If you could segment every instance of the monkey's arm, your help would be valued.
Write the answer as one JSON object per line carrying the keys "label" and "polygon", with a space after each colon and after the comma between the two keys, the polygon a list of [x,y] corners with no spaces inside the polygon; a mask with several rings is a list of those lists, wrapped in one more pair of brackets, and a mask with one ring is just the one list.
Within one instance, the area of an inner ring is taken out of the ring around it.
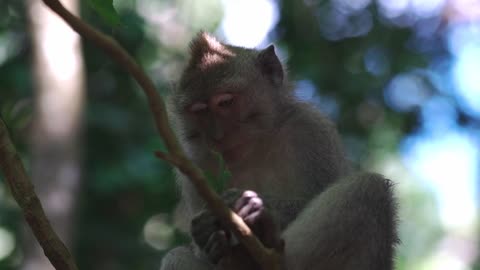
{"label": "monkey's arm", "polygon": [[314,199],[310,203],[282,234],[286,244],[286,253],[287,269],[294,270],[320,269],[325,270],[387,270],[392,269],[393,248],[397,241],[395,228],[396,208],[392,192],[392,185],[390,181],[377,174],[362,173],[347,178],[334,183]]}
{"label": "monkey's arm", "polygon": [[190,245],[177,247],[168,252],[162,260],[162,264],[160,270],[186,270],[190,269],[199,270],[211,270],[215,267],[205,259],[197,256],[194,251],[194,247]]}

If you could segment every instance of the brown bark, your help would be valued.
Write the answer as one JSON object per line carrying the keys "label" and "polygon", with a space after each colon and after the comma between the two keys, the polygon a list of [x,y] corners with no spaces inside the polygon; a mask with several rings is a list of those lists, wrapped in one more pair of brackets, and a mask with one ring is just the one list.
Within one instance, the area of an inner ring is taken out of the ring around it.
{"label": "brown bark", "polygon": [[76,270],[78,269],[71,255],[63,243],[58,236],[53,230],[44,212],[40,201],[36,195],[33,186],[29,180],[22,163],[11,141],[5,124],[0,117],[0,168],[3,173],[13,196],[21,208],[26,220],[43,249],[46,255],[56,270]]}
{"label": "brown bark", "polygon": [[[80,158],[81,140],[81,118],[83,107],[84,86],[83,63],[81,48],[80,37],[69,29],[59,17],[38,0],[27,0],[33,56],[32,69],[34,74],[35,96],[35,106],[31,144],[32,153],[31,162],[31,181],[36,187],[37,195],[43,203],[44,209],[55,231],[68,247],[70,245],[81,174]],[[23,270],[49,270],[53,268],[44,255],[41,248],[29,230],[25,230],[23,247],[24,251]],[[73,12],[78,12],[77,0],[62,0]]]}

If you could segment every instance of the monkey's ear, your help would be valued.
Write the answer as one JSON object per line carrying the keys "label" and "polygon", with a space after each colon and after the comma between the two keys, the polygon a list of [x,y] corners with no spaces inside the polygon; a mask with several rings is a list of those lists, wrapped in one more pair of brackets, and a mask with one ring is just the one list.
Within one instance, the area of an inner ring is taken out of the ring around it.
{"label": "monkey's ear", "polygon": [[257,62],[259,67],[261,71],[266,77],[270,79],[275,86],[279,86],[283,84],[284,73],[282,65],[280,61],[275,53],[275,49],[274,45],[271,45],[265,49],[260,51],[257,57]]}

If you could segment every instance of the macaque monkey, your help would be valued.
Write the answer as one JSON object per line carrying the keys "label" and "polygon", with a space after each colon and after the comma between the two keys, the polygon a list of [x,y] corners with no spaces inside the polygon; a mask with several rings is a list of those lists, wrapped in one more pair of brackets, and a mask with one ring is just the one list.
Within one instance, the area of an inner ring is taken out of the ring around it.
{"label": "macaque monkey", "polygon": [[[282,64],[279,60],[272,45],[263,50],[246,49],[221,43],[204,31],[191,41],[191,57],[177,85],[171,94],[168,104],[171,118],[177,133],[190,158],[206,172],[219,173],[219,153],[232,176],[222,197],[227,205],[242,218],[267,247],[276,248],[284,246],[284,268],[290,270],[390,270],[393,266],[394,248],[397,242],[396,223],[396,207],[391,182],[379,174],[350,171],[335,126],[312,106],[296,99]],[[182,193],[183,217],[189,220],[193,244],[175,248],[163,258],[162,270],[259,269],[255,262],[233,236],[210,211],[185,177],[179,173],[179,184]]]}

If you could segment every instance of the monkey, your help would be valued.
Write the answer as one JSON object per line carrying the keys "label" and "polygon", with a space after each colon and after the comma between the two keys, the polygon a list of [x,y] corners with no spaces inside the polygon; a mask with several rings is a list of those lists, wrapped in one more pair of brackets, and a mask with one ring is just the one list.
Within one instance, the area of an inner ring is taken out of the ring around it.
{"label": "monkey", "polygon": [[[176,86],[168,98],[167,105],[174,129],[189,158],[204,171],[220,175],[219,154],[232,176],[226,183],[227,188],[222,197],[226,204],[243,219],[265,246],[283,250],[283,268],[290,270],[388,270],[393,269],[394,253],[397,242],[397,210],[392,181],[379,174],[353,171],[347,159],[335,125],[315,107],[295,97],[293,84],[288,80],[285,67],[279,59],[272,44],[262,51],[225,44],[206,32],[201,32],[190,42],[190,58]],[[178,185],[181,192],[181,214],[190,224],[191,244],[172,249],[162,260],[161,270],[207,269],[261,269],[232,235],[210,211],[184,175],[178,172]]]}

